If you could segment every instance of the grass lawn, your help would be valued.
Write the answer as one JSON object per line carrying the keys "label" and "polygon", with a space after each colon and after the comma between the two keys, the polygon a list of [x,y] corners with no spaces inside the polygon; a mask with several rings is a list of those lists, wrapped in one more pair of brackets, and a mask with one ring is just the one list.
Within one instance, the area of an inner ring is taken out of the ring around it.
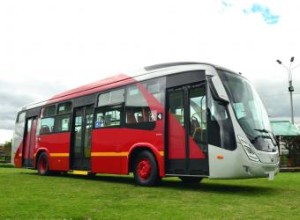
{"label": "grass lawn", "polygon": [[98,175],[92,179],[84,176],[53,176],[45,177],[37,175],[36,171],[31,170],[0,167],[0,219],[144,219],[246,219],[300,219],[300,173],[279,173],[273,182],[265,179],[231,180],[213,180],[205,179],[198,185],[190,186],[184,185],[176,178],[165,178],[159,187],[141,187],[135,185],[132,177],[122,176]]}

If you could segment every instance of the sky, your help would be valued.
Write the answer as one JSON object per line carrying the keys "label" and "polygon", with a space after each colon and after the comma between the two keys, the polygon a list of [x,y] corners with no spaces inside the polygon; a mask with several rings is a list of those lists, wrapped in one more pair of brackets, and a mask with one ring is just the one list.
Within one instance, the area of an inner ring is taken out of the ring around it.
{"label": "sky", "polygon": [[[240,72],[254,84],[266,106],[269,116],[275,118],[290,118],[290,110],[287,69],[290,65],[290,57],[295,57],[292,67],[293,84],[295,88],[294,97],[295,121],[300,124],[300,62],[300,27],[298,23],[300,19],[300,0],[194,0],[156,0],[146,1],[140,0],[80,1],[53,0],[49,1],[12,1],[0,1],[0,144],[11,139],[17,111],[25,104],[46,99],[62,91],[117,74],[126,73],[149,65],[167,62],[186,61],[208,62],[226,67],[236,72]],[[277,58],[281,60],[284,66],[276,63]]]}

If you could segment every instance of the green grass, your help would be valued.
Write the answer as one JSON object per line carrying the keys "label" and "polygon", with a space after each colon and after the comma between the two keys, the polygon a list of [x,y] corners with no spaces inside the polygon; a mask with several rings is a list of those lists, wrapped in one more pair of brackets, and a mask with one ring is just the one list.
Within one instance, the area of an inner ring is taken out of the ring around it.
{"label": "green grass", "polygon": [[0,161],[0,169],[1,167],[4,168],[12,168],[15,166],[9,163],[1,163]]}
{"label": "green grass", "polygon": [[122,177],[118,176],[102,175],[91,178],[80,176],[53,176],[45,177],[37,175],[36,171],[31,170],[0,167],[0,219],[271,219],[300,219],[300,173],[279,173],[273,182],[265,179],[231,180],[213,180],[205,179],[198,185],[187,186],[182,184],[177,178],[166,178],[159,187],[141,187],[135,185],[132,177]]}

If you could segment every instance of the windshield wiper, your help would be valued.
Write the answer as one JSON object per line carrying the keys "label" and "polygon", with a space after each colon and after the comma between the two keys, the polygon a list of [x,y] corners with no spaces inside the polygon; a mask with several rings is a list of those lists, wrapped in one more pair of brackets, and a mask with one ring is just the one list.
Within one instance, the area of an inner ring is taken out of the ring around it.
{"label": "windshield wiper", "polygon": [[251,141],[253,143],[255,143],[256,142],[258,138],[262,138],[271,139],[271,140],[273,139],[269,136],[265,135],[258,135],[254,137]]}
{"label": "windshield wiper", "polygon": [[269,133],[271,132],[265,129],[254,129],[254,130],[264,133]]}
{"label": "windshield wiper", "polygon": [[264,133],[269,134],[269,136],[265,136],[261,135],[263,136],[258,136],[253,139],[255,143],[255,141],[256,141],[258,137],[262,137],[264,138],[271,139],[273,144],[276,146],[277,146],[276,140],[274,138],[274,134],[272,132],[265,129],[254,129],[254,130]]}

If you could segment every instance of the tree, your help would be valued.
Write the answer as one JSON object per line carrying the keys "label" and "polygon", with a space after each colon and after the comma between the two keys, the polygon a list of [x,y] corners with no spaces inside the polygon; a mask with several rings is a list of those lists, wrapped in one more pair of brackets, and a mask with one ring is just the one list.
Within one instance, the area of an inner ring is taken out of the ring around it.
{"label": "tree", "polygon": [[4,160],[9,161],[10,161],[11,156],[12,142],[10,141],[6,141],[4,145],[4,151],[5,157],[6,159]]}

